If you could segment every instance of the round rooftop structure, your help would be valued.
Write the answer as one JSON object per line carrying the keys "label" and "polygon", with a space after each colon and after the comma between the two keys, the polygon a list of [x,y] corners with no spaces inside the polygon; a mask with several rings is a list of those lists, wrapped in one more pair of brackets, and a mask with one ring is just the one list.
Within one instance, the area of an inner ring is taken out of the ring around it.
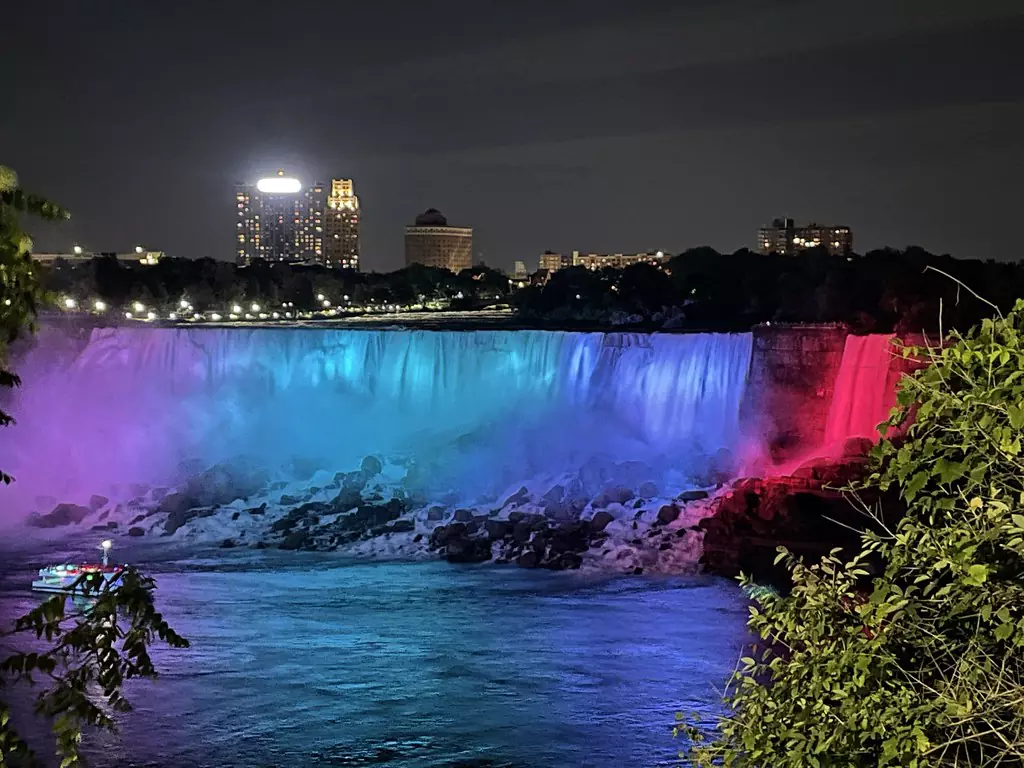
{"label": "round rooftop structure", "polygon": [[448,226],[448,222],[445,216],[441,212],[433,208],[429,209],[415,218],[415,225],[424,227],[433,226]]}

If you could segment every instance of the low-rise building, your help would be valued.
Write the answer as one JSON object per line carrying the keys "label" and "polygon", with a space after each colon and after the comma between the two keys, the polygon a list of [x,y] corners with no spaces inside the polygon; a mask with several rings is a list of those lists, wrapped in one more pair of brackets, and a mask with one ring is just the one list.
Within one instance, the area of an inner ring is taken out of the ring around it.
{"label": "low-rise building", "polygon": [[96,258],[107,258],[112,257],[120,261],[137,263],[149,266],[157,264],[166,254],[162,251],[155,251],[137,247],[133,251],[123,252],[96,252],[86,251],[80,247],[76,246],[71,253],[33,253],[32,257],[37,263],[50,264],[61,261],[69,263],[81,263]]}
{"label": "low-rise building", "polygon": [[620,269],[635,264],[642,263],[661,264],[667,258],[663,250],[652,253],[621,253],[609,254],[583,253],[574,250],[571,254],[562,254],[546,251],[540,258],[539,267],[551,273],[572,266],[581,266],[594,270],[610,267]]}

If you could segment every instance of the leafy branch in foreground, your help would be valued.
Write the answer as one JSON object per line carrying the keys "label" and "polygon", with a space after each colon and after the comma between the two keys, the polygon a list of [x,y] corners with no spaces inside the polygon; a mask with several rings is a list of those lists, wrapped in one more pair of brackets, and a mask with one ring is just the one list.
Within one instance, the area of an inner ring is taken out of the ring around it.
{"label": "leafy branch in foreground", "polygon": [[[61,220],[69,218],[67,211],[44,199],[30,194],[19,188],[16,174],[9,168],[0,165],[0,389],[9,389],[21,385],[18,376],[5,365],[9,346],[25,332],[32,330],[37,310],[44,297],[38,274],[31,257],[32,240],[21,227],[20,215],[28,215],[47,220]],[[0,408],[0,427],[13,423],[13,417]],[[0,470],[0,483],[9,484],[13,478]]]}
{"label": "leafy branch in foreground", "polygon": [[[114,713],[131,709],[122,689],[125,681],[134,678],[155,678],[157,674],[148,650],[156,638],[175,648],[188,648],[188,641],[174,632],[154,606],[155,581],[128,566],[110,583],[97,573],[86,573],[73,584],[75,595],[59,593],[16,621],[13,633],[30,633],[54,645],[42,653],[17,653],[0,662],[0,686],[21,680],[34,684],[36,675],[46,681],[46,687],[36,698],[35,713],[51,720],[62,768],[85,765],[80,750],[83,729],[87,726],[115,730]],[[0,766],[38,763],[34,752],[10,724],[10,707],[0,698]],[[68,601],[87,600],[84,611],[75,617],[68,614]],[[72,618],[74,626],[63,626]]]}
{"label": "leafy branch in foreground", "polygon": [[898,404],[886,425],[907,426],[905,438],[884,439],[876,448],[870,486],[898,491],[908,510],[892,531],[864,532],[859,553],[845,557],[838,551],[810,566],[779,550],[795,585],[788,597],[765,595],[751,611],[749,626],[762,640],[742,659],[725,695],[729,712],[712,731],[691,720],[676,729],[689,741],[683,756],[699,766],[723,765],[748,768],[907,766],[1024,766],[1024,545],[1024,301],[1011,312],[964,334],[953,332],[942,348],[905,349],[903,354],[922,356],[930,365],[901,381]]}

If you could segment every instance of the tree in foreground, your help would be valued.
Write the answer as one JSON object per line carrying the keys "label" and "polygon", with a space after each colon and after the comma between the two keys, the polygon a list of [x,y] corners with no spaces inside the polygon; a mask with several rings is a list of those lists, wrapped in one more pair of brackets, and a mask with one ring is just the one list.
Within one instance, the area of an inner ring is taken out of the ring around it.
{"label": "tree in foreground", "polygon": [[878,511],[872,512],[880,532],[863,533],[861,550],[849,558],[836,551],[816,565],[803,564],[781,549],[794,585],[789,596],[764,596],[752,611],[748,626],[762,639],[741,662],[726,692],[727,715],[714,726],[690,720],[676,729],[689,739],[683,757],[700,766],[723,765],[749,768],[907,766],[1024,766],[1024,501],[1024,301],[1010,313],[985,322],[965,335],[954,331],[941,349],[905,349],[904,355],[921,355],[929,365],[901,382],[898,405],[886,425],[908,426],[905,439],[883,440],[876,449],[869,484],[898,491],[908,509],[898,524],[887,526]]}
{"label": "tree in foreground", "polygon": [[[35,713],[52,721],[56,752],[62,768],[85,764],[80,749],[84,730],[88,727],[115,730],[113,714],[131,709],[123,690],[124,683],[131,678],[155,678],[157,674],[148,649],[157,638],[173,648],[188,648],[188,641],[174,632],[154,606],[155,581],[130,567],[122,570],[116,580],[108,583],[99,573],[86,573],[74,584],[75,598],[68,594],[57,594],[15,622],[14,634],[34,634],[37,640],[45,639],[48,647],[40,653],[17,653],[0,662],[0,688],[19,681],[34,684],[37,678],[46,681],[35,702]],[[37,764],[38,756],[11,724],[9,705],[0,697],[0,767]]]}
{"label": "tree in foreground", "polygon": [[[157,638],[178,649],[189,644],[169,627],[153,605],[154,581],[127,567],[114,582],[108,583],[98,574],[84,574],[73,587],[84,610],[79,613],[68,613],[69,595],[56,595],[16,622],[14,634],[33,632],[38,640],[46,639],[47,649],[36,653],[17,653],[0,663],[0,768],[37,763],[37,756],[12,725],[10,708],[2,694],[3,686],[20,681],[35,683],[37,678],[47,681],[36,700],[36,713],[51,720],[62,768],[83,764],[80,747],[84,727],[114,728],[112,714],[130,708],[123,694],[123,682],[134,677],[156,677],[148,648]],[[19,218],[22,213],[53,221],[69,217],[62,208],[19,189],[16,174],[0,165],[0,389],[16,387],[21,381],[5,364],[9,345],[31,329],[43,295],[31,253],[31,240],[21,227]],[[0,427],[12,423],[12,417],[0,409]],[[0,470],[0,484],[10,483],[12,478]]]}

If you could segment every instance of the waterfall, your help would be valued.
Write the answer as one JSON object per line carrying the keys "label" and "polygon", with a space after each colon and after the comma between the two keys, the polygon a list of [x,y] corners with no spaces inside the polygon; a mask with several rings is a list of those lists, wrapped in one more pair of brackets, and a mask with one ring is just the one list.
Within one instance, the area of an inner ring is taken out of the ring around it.
{"label": "waterfall", "polygon": [[846,338],[842,359],[826,424],[825,444],[837,443],[851,437],[866,437],[876,440],[880,437],[876,426],[886,419],[891,408],[895,403],[895,393],[888,383],[892,352],[891,342],[894,337],[890,335],[877,335],[857,336],[851,335]]}
{"label": "waterfall", "polygon": [[0,466],[13,470],[24,493],[80,498],[123,482],[172,483],[180,476],[182,461],[205,466],[243,454],[274,469],[296,458],[313,458],[331,469],[351,469],[367,454],[403,454],[430,464],[439,481],[473,488],[531,472],[569,470],[599,455],[617,461],[644,461],[686,472],[717,452],[735,450],[740,437],[739,408],[748,373],[752,345],[751,334],[652,335],[517,331],[454,332],[381,330],[141,328],[94,329],[88,344],[71,364],[56,371],[43,344],[20,366],[24,384],[14,407],[20,424],[0,437]]}

